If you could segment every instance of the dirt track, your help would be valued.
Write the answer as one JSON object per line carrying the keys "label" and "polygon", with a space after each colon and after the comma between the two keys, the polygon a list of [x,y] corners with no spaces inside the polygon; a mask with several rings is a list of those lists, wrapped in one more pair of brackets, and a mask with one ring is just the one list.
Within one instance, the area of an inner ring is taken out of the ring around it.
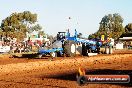
{"label": "dirt track", "polygon": [[[76,82],[76,74],[80,66],[85,68],[86,69],[88,74],[91,73],[101,73],[104,72],[109,74],[114,72],[118,70],[132,70],[132,54],[124,54],[118,54],[120,53],[124,52],[124,51],[117,51],[115,52],[119,55],[113,54],[115,55],[102,55],[91,57],[86,57],[60,58],[56,60],[52,61],[50,61],[43,59],[32,59],[22,58],[24,59],[18,58],[9,58],[8,59],[9,55],[1,55],[0,58],[0,87],[3,88],[8,88],[6,87],[15,88],[24,88],[22,87],[29,88],[50,88],[54,87],[61,88],[77,88],[81,87],[88,88],[103,88],[101,87],[108,88],[118,88],[122,87],[122,88],[126,87],[130,87],[132,85],[128,85],[114,84],[115,85],[109,84],[87,84],[83,86],[78,86],[78,84]],[[126,53],[132,53],[131,51],[126,51],[125,52]],[[102,72],[101,71],[102,68]]]}

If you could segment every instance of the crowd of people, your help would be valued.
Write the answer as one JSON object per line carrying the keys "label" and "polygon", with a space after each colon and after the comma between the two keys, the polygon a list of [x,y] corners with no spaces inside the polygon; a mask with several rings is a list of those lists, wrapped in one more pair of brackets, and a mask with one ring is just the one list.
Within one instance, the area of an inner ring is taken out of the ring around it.
{"label": "crowd of people", "polygon": [[9,51],[13,53],[20,53],[24,52],[37,51],[42,45],[43,47],[43,43],[39,41],[33,42],[31,41],[33,40],[23,41],[19,42],[11,40],[7,41],[0,41],[0,44],[1,48],[4,47],[11,47],[9,48],[10,50]]}

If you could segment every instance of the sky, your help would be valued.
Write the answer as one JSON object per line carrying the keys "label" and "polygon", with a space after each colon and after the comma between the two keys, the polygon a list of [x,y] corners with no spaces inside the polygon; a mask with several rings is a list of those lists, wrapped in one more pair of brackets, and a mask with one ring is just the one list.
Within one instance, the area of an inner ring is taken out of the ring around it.
{"label": "sky", "polygon": [[[124,20],[123,24],[124,26],[128,24],[128,23],[132,23],[132,5],[131,7],[132,0],[1,0],[0,7],[0,22],[12,13],[17,12],[29,11],[38,15],[38,22],[42,27],[45,32],[47,34],[55,36],[59,31],[62,32],[67,30],[68,28],[73,36],[74,34],[74,30],[77,29],[78,33],[82,33],[84,37],[86,37],[90,34],[96,32],[99,28],[99,23],[104,16],[110,14],[119,13],[122,17]],[[70,17],[71,17],[71,19],[67,19]]]}

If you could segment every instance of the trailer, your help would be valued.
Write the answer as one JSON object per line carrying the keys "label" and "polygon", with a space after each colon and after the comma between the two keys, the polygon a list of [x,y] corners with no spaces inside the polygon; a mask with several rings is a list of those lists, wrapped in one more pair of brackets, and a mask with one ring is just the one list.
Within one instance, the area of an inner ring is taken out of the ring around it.
{"label": "trailer", "polygon": [[39,53],[38,52],[39,58],[42,58],[43,55],[46,55],[44,56],[49,55],[52,57],[57,57],[57,56],[59,53],[61,57],[63,54],[63,48],[55,48],[51,49],[47,49],[49,50],[41,49],[38,51]]}

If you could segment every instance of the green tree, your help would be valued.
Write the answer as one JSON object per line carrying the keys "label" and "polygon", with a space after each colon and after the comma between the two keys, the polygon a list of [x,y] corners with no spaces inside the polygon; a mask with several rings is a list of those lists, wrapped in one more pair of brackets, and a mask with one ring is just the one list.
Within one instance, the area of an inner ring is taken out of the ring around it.
{"label": "green tree", "polygon": [[[33,27],[31,26],[37,22],[37,14],[33,14],[29,11],[25,11],[21,13],[16,13],[16,12],[11,14],[8,18],[7,16],[4,20],[2,20],[1,26],[2,32],[3,32],[7,33],[5,34],[9,36],[11,33],[12,35],[12,32],[16,33],[17,31],[17,35],[19,32],[21,39],[26,36],[26,31],[27,33],[30,29],[30,27]],[[40,29],[40,27],[37,23],[36,28]],[[12,37],[16,37],[14,34]]]}
{"label": "green tree", "polygon": [[43,28],[38,24],[35,25],[29,28],[28,32],[30,33],[34,31],[39,31]]}
{"label": "green tree", "polygon": [[44,31],[40,31],[39,30],[38,35],[45,36],[46,34],[45,35]]}
{"label": "green tree", "polygon": [[120,14],[116,13],[114,14],[109,14],[104,16],[99,24],[100,24],[99,29],[95,34],[98,36],[101,36],[102,34],[106,36],[108,36],[108,35],[113,38],[116,39],[118,39],[125,31],[122,24],[123,23],[123,19]]}
{"label": "green tree", "polygon": [[128,33],[132,33],[132,23],[129,23],[129,24],[125,26],[125,32]]}
{"label": "green tree", "polygon": [[88,39],[94,39],[96,37],[95,34],[90,34],[88,37]]}

